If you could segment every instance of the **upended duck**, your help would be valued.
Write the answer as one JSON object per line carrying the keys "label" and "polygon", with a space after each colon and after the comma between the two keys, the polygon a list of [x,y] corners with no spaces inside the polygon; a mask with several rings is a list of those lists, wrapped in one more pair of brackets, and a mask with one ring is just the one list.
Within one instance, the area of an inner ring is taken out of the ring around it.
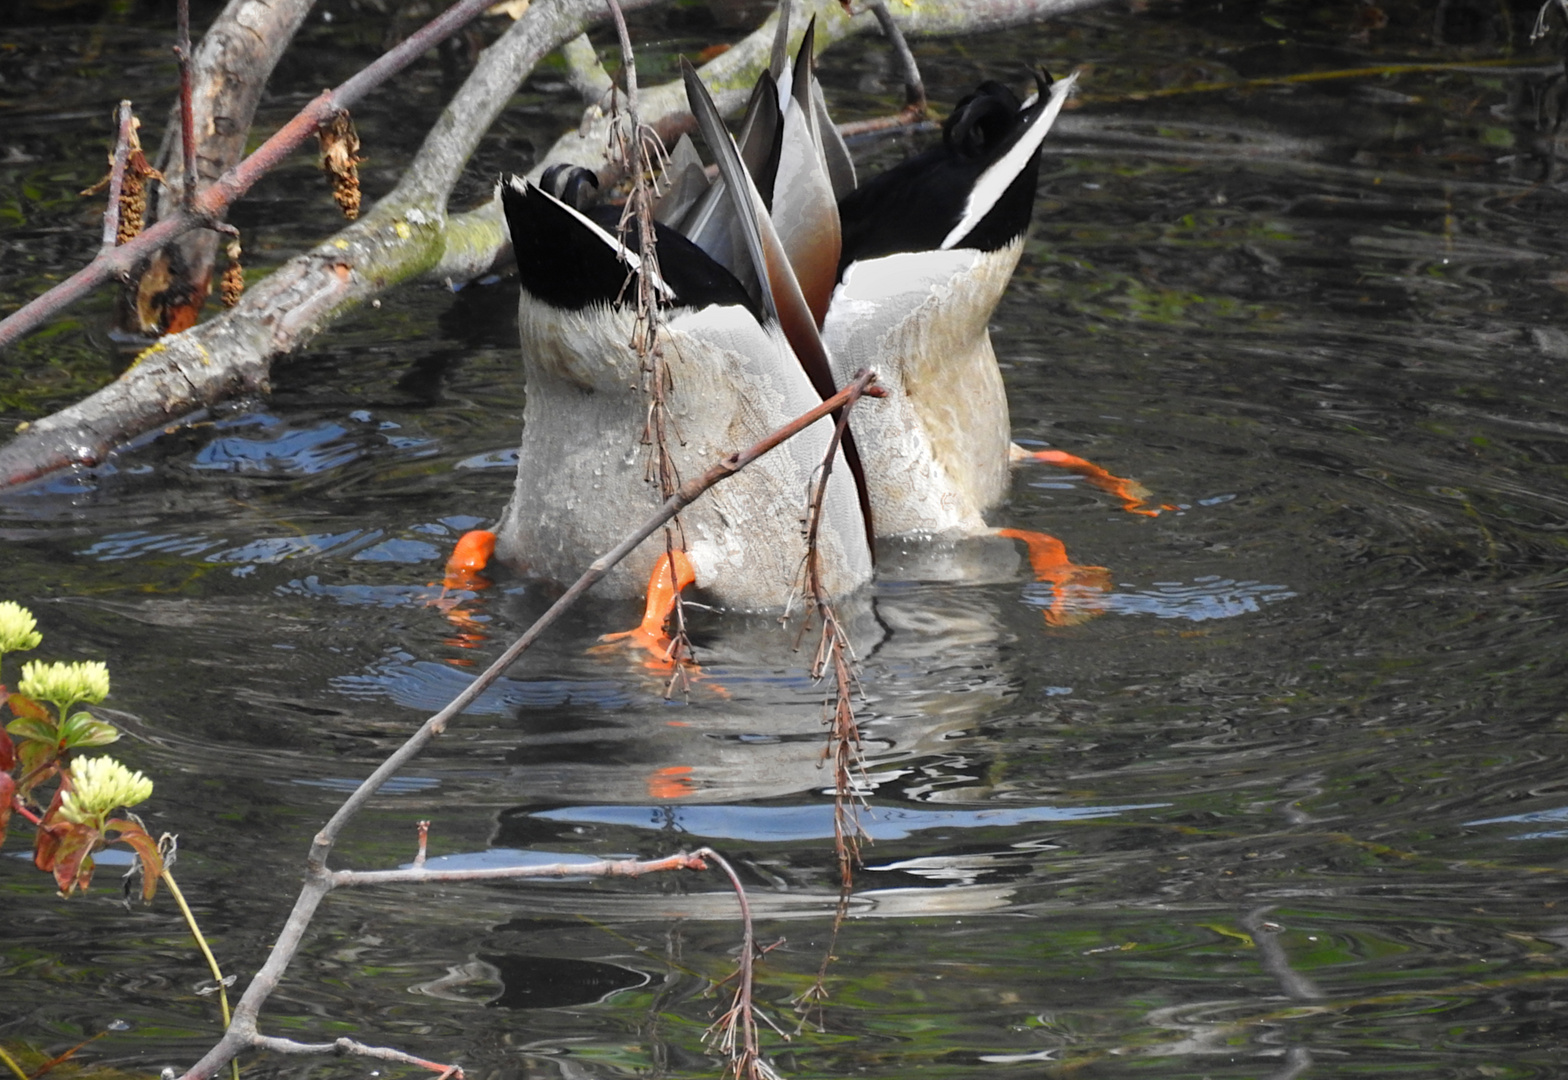
{"label": "upended duck", "polygon": [[[986,327],[1021,252],[1032,212],[1041,143],[1075,81],[1039,79],[1039,93],[1024,103],[998,83],[986,83],[960,103],[944,125],[942,145],[859,186],[812,75],[810,31],[792,69],[762,75],[737,149],[689,67],[687,91],[720,176],[707,185],[686,148],[673,154],[677,190],[658,209],[656,291],[666,306],[659,342],[672,371],[667,403],[677,436],[670,450],[685,477],[801,414],[864,366],[875,367],[890,397],[858,405],[850,420],[854,441],[838,453],[827,488],[820,560],[828,593],[840,596],[866,583],[872,575],[871,535],[957,538],[989,531],[983,516],[1005,495],[1011,447],[1007,403]],[[573,205],[589,184],[556,174],[556,193],[514,178],[501,192],[522,281],[519,318],[528,390],[516,485],[493,539],[497,557],[532,576],[568,581],[650,514],[661,500],[647,476],[645,376],[631,347],[634,314],[628,276],[644,273],[634,234],[617,235],[618,209]],[[777,609],[792,596],[805,552],[802,525],[811,486],[826,456],[831,427],[827,419],[701,498],[682,515],[689,574],[707,599],[733,610]],[[609,596],[637,596],[664,553],[654,538],[603,582]]]}

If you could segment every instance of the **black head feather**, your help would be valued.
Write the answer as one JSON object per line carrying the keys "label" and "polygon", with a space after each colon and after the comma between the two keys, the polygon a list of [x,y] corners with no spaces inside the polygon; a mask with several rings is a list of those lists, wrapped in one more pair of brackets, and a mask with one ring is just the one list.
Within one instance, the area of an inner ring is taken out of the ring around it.
{"label": "black head feather", "polygon": [[[867,181],[839,202],[843,242],[839,273],[855,261],[899,253],[936,250],[962,218],[971,192],[986,169],[1002,159],[1042,110],[1052,81],[1043,71],[1037,77],[1040,98],[1027,110],[1009,87],[988,80],[960,101],[943,125],[943,143]],[[1002,248],[1027,231],[1033,209],[1039,158],[1031,155],[984,218],[964,237],[959,246],[987,251]]]}
{"label": "black head feather", "polygon": [[[522,287],[539,300],[564,310],[580,310],[595,304],[617,305],[635,298],[635,276],[616,251],[559,203],[531,184],[514,182],[502,185],[502,206],[512,240]],[[662,225],[656,225],[655,237],[661,277],[672,291],[671,305],[699,308],[715,305],[743,305],[761,320],[760,311],[734,276],[686,238]],[[618,235],[621,210],[613,206],[595,206],[583,212],[613,238]],[[640,253],[637,230],[629,230],[622,240],[631,251]]]}

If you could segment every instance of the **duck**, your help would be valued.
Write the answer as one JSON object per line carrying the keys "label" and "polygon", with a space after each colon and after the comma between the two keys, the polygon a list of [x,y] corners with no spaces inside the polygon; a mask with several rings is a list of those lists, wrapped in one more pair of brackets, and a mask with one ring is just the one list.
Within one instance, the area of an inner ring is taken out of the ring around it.
{"label": "duck", "polygon": [[[1076,82],[1036,73],[1036,93],[1023,102],[1002,83],[987,81],[960,101],[944,124],[940,145],[861,184],[827,108],[811,62],[813,29],[808,27],[793,66],[782,64],[782,44],[752,93],[738,143],[731,139],[694,69],[682,65],[689,101],[719,173],[711,182],[688,139],[669,155],[668,192],[654,209],[658,265],[652,283],[666,314],[658,339],[672,370],[667,404],[678,435],[671,453],[682,476],[697,472],[827,398],[864,366],[874,367],[888,396],[856,406],[827,482],[820,563],[828,596],[848,595],[872,579],[876,537],[951,540],[983,535],[1024,541],[1038,577],[1044,560],[1061,572],[1060,542],[1015,530],[993,530],[985,520],[1007,493],[1010,467],[1026,455],[1011,443],[1008,404],[987,326],[1021,256],[1033,209],[1042,143]],[[494,556],[531,576],[568,581],[654,511],[661,500],[647,479],[645,375],[632,348],[634,279],[644,273],[636,235],[618,233],[619,209],[592,205],[596,181],[584,170],[555,171],[535,182],[513,178],[500,191],[521,278],[519,323],[528,393],[515,490],[496,530],[466,536],[449,567]],[[650,596],[641,634],[656,641],[673,593],[691,583],[715,605],[741,611],[778,610],[795,596],[805,552],[801,526],[809,488],[827,456],[832,424],[826,419],[684,510],[680,544],[646,543],[601,584],[610,597]],[[781,6],[779,42],[787,36],[787,5]]]}
{"label": "duck", "polygon": [[987,81],[961,100],[943,123],[941,143],[858,186],[838,202],[842,242],[837,278],[821,334],[840,381],[872,357],[887,397],[853,413],[850,424],[860,447],[879,536],[949,540],[987,533],[986,515],[1006,497],[1012,465],[1021,454],[1012,445],[1007,398],[988,328],[1021,255],[1033,212],[1042,143],[1075,85],[1076,73],[1055,81],[1040,71],[1035,95],[1024,102],[1000,82]]}
{"label": "duck", "polygon": [[[663,313],[657,339],[669,373],[665,394],[670,459],[679,477],[690,477],[807,411],[834,393],[830,365],[807,294],[825,306],[837,259],[807,273],[805,290],[773,222],[773,214],[789,215],[807,176],[833,203],[827,163],[814,140],[810,93],[784,94],[766,71],[753,98],[767,102],[777,119],[756,124],[775,161],[785,145],[812,160],[771,170],[785,181],[768,206],[699,78],[687,65],[687,90],[721,174],[682,214],[668,206],[655,225],[657,267],[645,266],[636,232],[618,231],[619,208],[589,205],[594,185],[585,170],[564,169],[532,181],[513,177],[499,191],[521,283],[518,320],[527,392],[514,490],[493,536],[493,557],[533,577],[569,581],[656,511],[664,499],[649,477],[647,373],[633,347],[638,279],[647,274]],[[832,442],[833,420],[826,418],[708,493],[680,514],[679,560],[655,537],[601,581],[600,592],[613,598],[640,595],[651,578],[688,579],[713,604],[741,612],[782,608],[799,581],[807,550],[802,523]],[[824,489],[818,541],[821,584],[829,595],[847,595],[871,580],[871,534],[851,442],[833,451]]]}

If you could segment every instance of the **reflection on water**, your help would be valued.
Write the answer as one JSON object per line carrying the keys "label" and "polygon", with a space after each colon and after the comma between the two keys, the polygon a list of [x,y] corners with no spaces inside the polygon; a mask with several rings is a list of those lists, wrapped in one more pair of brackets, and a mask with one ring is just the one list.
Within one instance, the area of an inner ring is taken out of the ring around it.
{"label": "reflection on water", "polygon": [[[862,667],[867,849],[821,1012],[773,1052],[786,1075],[1224,1076],[1553,1076],[1568,1073],[1568,924],[1560,901],[1568,832],[1568,393],[1568,241],[1535,110],[1556,47],[1523,44],[1530,11],[1471,3],[1346,3],[1140,5],[1082,12],[1034,32],[918,47],[933,100],[950,103],[979,76],[1094,61],[1044,163],[1038,223],[994,330],[1019,442],[1103,469],[1026,464],[996,520],[1008,538],[884,552],[877,588],[843,608]],[[148,827],[181,834],[181,880],[223,962],[247,978],[287,912],[309,839],[348,789],[542,611],[555,593],[528,582],[443,591],[442,562],[454,538],[498,514],[510,487],[522,398],[510,324],[516,293],[508,285],[402,289],[275,370],[272,400],[146,440],[103,467],[0,498],[0,592],[38,610],[51,655],[108,658],[126,737],[116,752],[157,781]],[[661,853],[710,841],[740,868],[760,917],[762,1006],[781,1018],[818,970],[836,902],[821,706],[793,627],[693,609],[702,675],[674,701],[634,655],[588,652],[599,634],[634,622],[632,606],[589,602],[518,663],[373,804],[338,852],[341,866],[390,868],[414,857],[416,821],[431,819],[431,864],[468,865]],[[350,1033],[494,1076],[713,1076],[700,1036],[736,942],[734,899],[718,880],[689,875],[633,882],[360,890],[330,898],[263,1026],[311,1039]],[[206,975],[169,904],[124,912],[111,876],[87,899],[61,903],[23,858],[0,859],[0,1042],[58,1052],[116,1024],[77,1058],[145,1070],[192,1061],[213,1039]],[[23,193],[25,227],[0,209],[5,304],[97,246],[74,193],[101,173],[100,127],[0,106],[0,190]],[[7,356],[0,405],[15,424],[67,362],[102,369],[105,302]],[[385,182],[439,98],[432,64],[355,121]],[[113,20],[61,87],[111,103],[167,49]],[[828,96],[845,116],[886,112],[900,93],[880,45],[869,40],[827,54]],[[277,259],[337,224],[284,178],[241,223]],[[507,156],[576,122],[573,93],[541,77],[501,133]],[[1404,62],[1450,66],[1191,94],[1194,84]],[[363,58],[313,21],[302,56],[345,77]],[[892,137],[856,147],[872,166],[905,153]],[[514,161],[488,148],[473,191]],[[20,29],[0,59],[48,52]],[[300,1064],[263,1058],[250,1075],[295,1076]],[[314,1075],[363,1076],[353,1063],[323,1061]]]}

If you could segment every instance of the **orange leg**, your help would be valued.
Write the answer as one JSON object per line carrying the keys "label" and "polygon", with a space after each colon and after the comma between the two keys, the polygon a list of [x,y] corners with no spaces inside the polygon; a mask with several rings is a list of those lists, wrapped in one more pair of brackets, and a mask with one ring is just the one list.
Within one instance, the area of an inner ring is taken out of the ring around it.
{"label": "orange leg", "polygon": [[1044,613],[1046,623],[1053,626],[1067,626],[1080,624],[1101,614],[1104,608],[1097,598],[1112,587],[1108,568],[1075,564],[1070,559],[1062,542],[1055,537],[1027,530],[999,529],[996,535],[1024,542],[1036,581],[1050,583],[1053,600]]}
{"label": "orange leg", "polygon": [[[461,537],[446,565],[441,595],[428,603],[439,609],[456,629],[455,636],[445,639],[446,644],[460,648],[478,648],[486,639],[481,622],[462,607],[466,598],[449,596],[453,592],[476,591],[487,587],[491,583],[479,574],[485,568],[493,552],[496,537],[491,531],[475,530]],[[472,660],[455,659],[450,662],[458,666],[472,666]]]}
{"label": "orange leg", "polygon": [[1052,450],[1027,451],[1015,446],[1012,457],[1015,463],[1034,462],[1054,465],[1076,473],[1085,479],[1092,485],[1122,501],[1123,509],[1128,512],[1151,517],[1158,516],[1162,510],[1177,510],[1175,505],[1163,504],[1158,508],[1145,508],[1152,494],[1136,480],[1116,476],[1086,460],[1062,451]]}
{"label": "orange leg", "polygon": [[474,530],[466,533],[460,538],[446,564],[444,587],[448,589],[466,590],[483,588],[490,583],[479,575],[486,567],[494,552],[496,537],[494,533],[486,530]]}
{"label": "orange leg", "polygon": [[673,641],[665,635],[665,624],[674,608],[679,592],[695,581],[695,572],[685,551],[675,550],[657,560],[650,576],[644,615],[639,626],[631,631],[602,635],[600,641],[607,642],[627,641],[653,654],[660,666],[671,667],[670,650]]}

